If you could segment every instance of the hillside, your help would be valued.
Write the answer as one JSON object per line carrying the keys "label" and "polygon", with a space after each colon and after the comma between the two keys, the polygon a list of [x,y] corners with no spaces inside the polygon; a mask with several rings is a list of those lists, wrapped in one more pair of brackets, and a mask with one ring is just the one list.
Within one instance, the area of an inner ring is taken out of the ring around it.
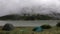
{"label": "hillside", "polygon": [[52,17],[48,15],[39,15],[41,14],[34,15],[36,14],[32,15],[28,15],[24,14],[23,16],[19,15],[7,15],[0,17],[0,20],[60,20],[54,17]]}

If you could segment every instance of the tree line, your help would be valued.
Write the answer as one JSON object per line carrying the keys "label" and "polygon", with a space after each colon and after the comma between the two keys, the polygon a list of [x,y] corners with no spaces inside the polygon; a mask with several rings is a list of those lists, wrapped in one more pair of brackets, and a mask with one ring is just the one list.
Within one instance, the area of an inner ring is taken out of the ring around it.
{"label": "tree line", "polygon": [[[60,20],[60,13],[57,13],[50,10],[52,16],[46,15],[37,14],[34,12],[36,9],[40,10],[40,7],[35,8],[35,7],[30,8],[26,7],[24,8],[22,8],[21,13],[22,15],[13,14],[9,15],[7,15],[0,17],[0,20]],[[29,10],[31,10],[31,15],[30,12],[26,12]],[[42,8],[42,10],[43,10],[43,9]],[[48,10],[49,10],[49,9],[48,8]],[[57,17],[58,17],[58,18],[57,19]]]}
{"label": "tree line", "polygon": [[25,14],[21,16],[22,15],[15,15],[11,14],[13,15],[8,15],[0,17],[0,20],[53,20],[53,17],[51,17],[47,15],[42,15],[38,14],[34,15],[36,14],[32,15],[27,14],[29,15],[27,15]]}

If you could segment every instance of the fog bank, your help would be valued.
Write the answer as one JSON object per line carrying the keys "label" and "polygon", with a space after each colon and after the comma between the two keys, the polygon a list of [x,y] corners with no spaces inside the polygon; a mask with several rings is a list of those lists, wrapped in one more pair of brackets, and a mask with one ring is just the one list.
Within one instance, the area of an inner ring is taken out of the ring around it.
{"label": "fog bank", "polygon": [[28,13],[33,14],[33,13],[46,14],[51,14],[53,13],[51,12],[60,13],[60,0],[0,0],[0,16],[2,16],[10,14],[15,14]]}

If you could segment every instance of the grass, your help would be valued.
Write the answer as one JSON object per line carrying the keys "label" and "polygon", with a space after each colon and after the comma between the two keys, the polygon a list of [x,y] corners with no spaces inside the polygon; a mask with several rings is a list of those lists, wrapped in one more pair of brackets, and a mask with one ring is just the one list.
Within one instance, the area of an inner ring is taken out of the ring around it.
{"label": "grass", "polygon": [[[60,34],[60,28],[59,26],[57,30],[57,27],[54,27],[50,29],[47,29],[41,32],[34,32],[32,31],[33,27],[18,27],[13,30],[11,31],[4,31],[0,29],[0,34],[34,34],[32,33],[37,34]],[[23,30],[24,30],[24,31],[23,32]]]}

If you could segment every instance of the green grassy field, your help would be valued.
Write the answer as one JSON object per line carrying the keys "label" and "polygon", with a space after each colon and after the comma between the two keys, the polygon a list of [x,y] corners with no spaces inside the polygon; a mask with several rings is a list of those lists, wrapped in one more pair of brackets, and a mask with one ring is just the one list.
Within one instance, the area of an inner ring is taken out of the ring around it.
{"label": "green grassy field", "polygon": [[[60,34],[60,27],[56,28],[58,27],[52,27],[51,29],[47,29],[41,32],[34,32],[31,30],[35,27],[18,27],[13,30],[11,31],[5,31],[1,30],[1,27],[0,30],[0,34],[34,34],[32,33],[37,34]],[[25,31],[22,31],[23,30]]]}

